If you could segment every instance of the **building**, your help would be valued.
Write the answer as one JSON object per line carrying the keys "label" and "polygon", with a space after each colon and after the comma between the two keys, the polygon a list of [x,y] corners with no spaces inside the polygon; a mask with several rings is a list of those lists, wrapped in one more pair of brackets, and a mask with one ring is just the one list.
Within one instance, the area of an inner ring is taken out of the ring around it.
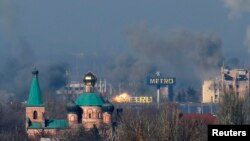
{"label": "building", "polygon": [[59,89],[59,91],[58,89],[56,93],[59,94],[74,94],[78,95],[82,94],[85,90],[85,88],[84,84],[79,82],[74,81],[70,81],[72,82],[69,82],[66,86]]}
{"label": "building", "polygon": [[249,85],[250,87],[249,78],[249,70],[245,69],[234,69],[226,68],[222,67],[221,70],[221,75],[222,91],[224,91],[226,93],[234,93],[241,98],[245,98],[249,92]]}
{"label": "building", "polygon": [[31,86],[28,100],[26,104],[26,125],[25,123],[27,134],[30,136],[34,136],[34,135],[43,133],[54,134],[63,133],[63,131],[80,128],[81,127],[88,129],[95,128],[93,127],[99,128],[102,123],[106,125],[111,126],[112,120],[111,116],[114,109],[114,106],[110,103],[105,101],[99,94],[94,91],[94,86],[96,82],[96,77],[90,72],[85,75],[83,79],[85,86],[85,92],[78,97],[75,102],[71,102],[67,104],[67,109],[68,113],[67,115],[67,119],[46,119],[46,112],[45,105],[43,101],[42,95],[39,84],[38,75],[38,70],[34,69],[32,73],[33,75],[32,82]]}
{"label": "building", "polygon": [[209,103],[211,102],[218,103],[221,97],[224,94],[232,93],[237,95],[240,98],[245,98],[249,93],[249,89],[250,85],[249,76],[250,78],[249,70],[245,69],[232,69],[228,67],[222,67],[221,70],[219,78],[214,80],[205,80],[202,87],[202,102],[205,103]]}
{"label": "building", "polygon": [[208,103],[212,102],[213,103],[217,103],[219,102],[220,86],[219,81],[215,80],[204,80],[202,88],[202,103]]}
{"label": "building", "polygon": [[[83,82],[71,81],[67,83],[67,85],[61,88],[56,91],[57,94],[68,95],[79,95],[83,93],[84,91],[85,93],[85,86]],[[101,81],[100,79],[100,83],[96,84],[95,87],[95,88],[99,93],[104,94],[107,92],[106,81],[107,80]]]}
{"label": "building", "polygon": [[189,114],[185,114],[181,113],[179,116],[181,120],[182,121],[180,123],[184,122],[185,124],[185,120],[189,120],[198,121],[202,122],[206,124],[214,124],[218,123],[218,118],[215,116],[211,114],[207,113],[201,114],[193,113]]}

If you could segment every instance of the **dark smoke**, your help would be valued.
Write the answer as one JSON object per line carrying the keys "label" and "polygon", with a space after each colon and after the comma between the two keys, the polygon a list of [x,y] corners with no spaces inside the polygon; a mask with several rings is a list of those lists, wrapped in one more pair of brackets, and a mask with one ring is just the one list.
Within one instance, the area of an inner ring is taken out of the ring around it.
{"label": "dark smoke", "polygon": [[16,47],[9,46],[12,50],[0,58],[4,59],[3,63],[0,65],[2,66],[0,72],[1,79],[0,82],[0,89],[1,91],[5,91],[5,95],[7,94],[6,98],[7,96],[8,98],[8,93],[11,93],[15,95],[19,98],[26,94],[27,90],[25,89],[28,85],[25,80],[28,78],[28,68],[32,68],[32,65],[34,65],[35,59],[34,53],[29,44],[23,40],[18,41],[20,42],[15,42],[19,45]]}
{"label": "dark smoke", "polygon": [[42,88],[42,90],[54,90],[64,85],[66,80],[65,75],[65,70],[70,67],[64,63],[60,63],[52,64],[50,62],[46,62],[45,65],[40,64],[36,62],[42,62],[41,60],[37,60],[36,53],[34,50],[35,47],[32,46],[27,39],[23,38],[23,35],[19,33],[16,26],[19,21],[18,9],[13,1],[7,0],[0,0],[0,79],[0,103],[5,102],[11,97],[21,100],[27,100],[29,92],[32,76],[31,72],[35,65],[39,69],[40,73],[40,85]]}
{"label": "dark smoke", "polygon": [[[10,97],[13,97],[20,100],[24,100],[28,98],[29,91],[32,78],[32,73],[31,75],[32,70],[35,66],[36,62],[36,56],[31,46],[25,41],[23,40],[19,42],[18,41],[17,46],[13,47],[11,51],[3,56],[4,61],[1,65],[0,76],[1,77],[0,82],[0,97],[1,102],[2,102]],[[42,90],[55,90],[65,85],[66,81],[66,71],[70,66],[65,63],[59,63],[55,64],[49,64],[46,66],[42,65],[36,66],[39,70],[40,81],[40,85],[42,88]]]}
{"label": "dark smoke", "polygon": [[44,77],[46,78],[45,82],[47,85],[47,89],[52,90],[56,90],[62,87],[63,86],[65,86],[67,82],[67,72],[69,69],[69,65],[65,63],[59,63],[57,64],[49,65],[45,72]]}
{"label": "dark smoke", "polygon": [[241,64],[239,59],[237,58],[231,58],[229,59],[225,62],[224,63],[225,66],[229,66],[233,68],[239,68],[243,67],[239,64]]}
{"label": "dark smoke", "polygon": [[135,26],[137,27],[131,28],[127,31],[129,46],[129,53],[124,54],[119,58],[117,60],[113,66],[109,68],[109,78],[117,84],[122,83],[119,81],[134,82],[138,82],[142,84],[138,87],[145,87],[146,77],[152,74],[158,69],[163,75],[176,77],[178,86],[185,87],[192,86],[196,87],[200,86],[202,80],[214,77],[218,72],[223,60],[221,45],[221,39],[215,33],[205,34],[197,33],[182,29],[174,30],[165,34],[155,31],[151,30],[144,26]]}

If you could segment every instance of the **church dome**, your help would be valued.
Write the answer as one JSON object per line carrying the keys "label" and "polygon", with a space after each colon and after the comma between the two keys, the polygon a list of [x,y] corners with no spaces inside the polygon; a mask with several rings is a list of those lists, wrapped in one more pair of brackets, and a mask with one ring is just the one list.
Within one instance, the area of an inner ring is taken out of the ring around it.
{"label": "church dome", "polygon": [[112,105],[111,103],[107,101],[107,102],[102,105],[102,109],[104,112],[113,113],[114,109],[113,103]]}
{"label": "church dome", "polygon": [[66,107],[67,111],[67,112],[71,113],[70,112],[74,113],[78,113],[80,109],[81,108],[72,101],[68,103]]}
{"label": "church dome", "polygon": [[83,81],[85,85],[87,85],[94,86],[97,80],[96,76],[91,72],[88,72],[88,73],[84,75]]}
{"label": "church dome", "polygon": [[102,106],[104,103],[104,101],[102,97],[97,93],[89,92],[91,93],[84,93],[79,96],[76,100],[75,103],[80,106]]}

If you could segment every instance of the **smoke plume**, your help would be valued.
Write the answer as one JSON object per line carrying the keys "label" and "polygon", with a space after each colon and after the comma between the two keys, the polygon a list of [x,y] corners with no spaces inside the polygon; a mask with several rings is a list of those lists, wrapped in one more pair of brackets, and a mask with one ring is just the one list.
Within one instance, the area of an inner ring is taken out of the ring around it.
{"label": "smoke plume", "polygon": [[[6,55],[5,61],[2,65],[1,63],[0,78],[1,76],[0,83],[0,99],[7,99],[10,97],[14,97],[18,99],[22,99],[23,100],[28,98],[28,95],[32,78],[32,73],[31,75],[32,70],[36,63],[36,58],[31,46],[30,47],[28,43],[19,43],[17,47],[12,47],[16,50],[7,54]],[[46,66],[37,66],[40,72],[39,75],[41,75],[40,85],[42,88],[42,90],[55,90],[65,85],[66,81],[66,70],[70,68],[67,64],[63,63],[58,63],[56,64],[49,64]],[[2,102],[5,100],[1,101]]]}
{"label": "smoke plume", "polygon": [[65,75],[65,70],[70,67],[64,63],[60,63],[52,64],[48,62],[44,65],[40,65],[37,60],[36,53],[34,50],[35,47],[32,46],[27,39],[23,37],[23,35],[18,32],[16,25],[19,21],[18,22],[18,17],[17,8],[13,2],[9,0],[0,0],[0,62],[0,103],[5,102],[11,97],[23,100],[27,100],[29,91],[32,78],[32,74],[31,73],[34,66],[38,67],[38,68],[42,77],[40,84],[44,91],[44,89],[54,90],[64,85],[66,80]]}
{"label": "smoke plume", "polygon": [[223,0],[224,3],[226,7],[230,9],[230,12],[229,17],[232,18],[238,17],[242,15],[243,13],[250,12],[250,0]]}
{"label": "smoke plume", "polygon": [[114,81],[118,84],[122,81],[141,83],[142,85],[138,86],[141,90],[143,86],[145,86],[146,77],[158,71],[162,72],[163,75],[168,76],[176,77],[178,86],[186,87],[189,86],[200,86],[201,81],[204,79],[212,78],[218,74],[219,67],[222,63],[223,59],[221,45],[221,40],[219,36],[214,33],[204,34],[194,32],[183,29],[178,29],[164,33],[152,30],[145,26],[135,26],[127,31],[128,40],[129,44],[129,53],[123,54],[117,59],[115,64],[109,68],[110,79]]}
{"label": "smoke plume", "polygon": [[60,63],[56,64],[52,64],[48,66],[44,72],[45,72],[44,77],[45,77],[45,81],[43,81],[47,84],[46,87],[47,89],[52,90],[56,90],[62,87],[63,86],[65,86],[67,82],[67,72],[69,68],[69,65],[66,63]]}

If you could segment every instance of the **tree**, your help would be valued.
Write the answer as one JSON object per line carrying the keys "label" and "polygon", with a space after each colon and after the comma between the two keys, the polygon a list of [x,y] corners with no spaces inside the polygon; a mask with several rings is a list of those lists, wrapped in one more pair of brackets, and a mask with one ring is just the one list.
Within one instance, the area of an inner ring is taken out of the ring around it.
{"label": "tree", "polygon": [[244,99],[240,98],[233,92],[228,92],[230,93],[225,93],[222,97],[222,98],[219,104],[219,111],[218,113],[219,123],[224,124],[229,124],[238,125],[247,124],[248,114],[249,116],[249,110],[248,108],[249,104],[249,100],[248,98]]}
{"label": "tree", "polygon": [[114,140],[125,141],[129,140],[140,141],[178,141],[183,140],[190,141],[188,140],[200,141],[207,140],[207,136],[206,123],[199,119],[184,119],[180,117],[180,112],[177,105],[173,104],[165,104],[159,108],[161,109],[155,109],[155,107],[151,106],[135,109],[125,109],[116,129],[115,128]]}
{"label": "tree", "polygon": [[178,92],[177,93],[175,100],[179,102],[186,102],[187,100],[187,98],[185,90],[182,90]]}
{"label": "tree", "polygon": [[194,88],[190,87],[189,87],[186,92],[187,96],[187,101],[192,102],[199,102],[200,98],[197,92]]}

